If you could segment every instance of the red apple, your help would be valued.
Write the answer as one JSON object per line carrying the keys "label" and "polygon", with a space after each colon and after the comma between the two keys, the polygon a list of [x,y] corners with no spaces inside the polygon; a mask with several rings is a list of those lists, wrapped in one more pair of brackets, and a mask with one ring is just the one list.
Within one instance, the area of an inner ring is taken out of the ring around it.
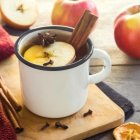
{"label": "red apple", "polygon": [[97,16],[98,16],[98,12],[95,4],[93,1],[94,0],[57,0],[54,5],[52,13],[52,24],[63,25],[68,26],[75,27],[76,24],[84,12],[85,10],[89,10],[94,14]]}
{"label": "red apple", "polygon": [[132,6],[128,7],[124,10],[116,17],[114,29],[114,34],[115,40],[119,48],[125,53],[129,56],[135,58],[140,58],[140,5],[130,5]]}

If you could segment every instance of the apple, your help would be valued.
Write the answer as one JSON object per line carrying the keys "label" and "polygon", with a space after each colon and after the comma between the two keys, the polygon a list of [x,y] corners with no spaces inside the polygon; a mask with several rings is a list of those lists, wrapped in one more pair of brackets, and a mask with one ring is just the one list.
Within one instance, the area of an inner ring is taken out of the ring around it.
{"label": "apple", "polygon": [[89,10],[94,14],[97,16],[98,16],[98,12],[95,4],[93,0],[57,0],[54,5],[51,18],[52,22],[52,24],[61,25],[69,26],[71,27],[75,27],[76,24],[84,12],[85,10]]}
{"label": "apple", "polygon": [[22,29],[26,29],[28,28],[36,21],[38,13],[37,10],[36,0],[21,0],[23,1],[15,0],[1,0],[0,8],[2,20],[10,26],[15,28]]}
{"label": "apple", "polygon": [[118,15],[115,20],[114,29],[114,36],[117,46],[125,53],[129,56],[135,58],[140,59],[140,5],[136,4],[128,7],[121,11]]}

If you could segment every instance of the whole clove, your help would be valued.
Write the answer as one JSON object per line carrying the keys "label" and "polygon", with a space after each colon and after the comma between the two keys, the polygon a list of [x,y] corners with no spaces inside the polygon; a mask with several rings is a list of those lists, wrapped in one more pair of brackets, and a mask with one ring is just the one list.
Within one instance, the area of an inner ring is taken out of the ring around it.
{"label": "whole clove", "polygon": [[86,116],[92,115],[92,113],[93,111],[89,109],[86,113],[83,114],[83,117],[88,117]]}
{"label": "whole clove", "polygon": [[18,133],[20,133],[24,131],[24,128],[23,128],[17,127],[19,128],[15,128],[15,132]]}
{"label": "whole clove", "polygon": [[46,124],[41,127],[40,130],[41,131],[42,131],[48,128],[50,125],[47,121]]}
{"label": "whole clove", "polygon": [[64,124],[59,123],[61,122],[56,122],[55,125],[56,128],[61,128],[65,130],[66,129],[68,129],[68,126]]}
{"label": "whole clove", "polygon": [[17,9],[18,12],[19,10],[22,14],[25,10],[24,5],[22,4],[20,4]]}
{"label": "whole clove", "polygon": [[43,66],[46,66],[50,64],[52,65],[54,63],[53,60],[50,59],[50,61],[43,64]]}

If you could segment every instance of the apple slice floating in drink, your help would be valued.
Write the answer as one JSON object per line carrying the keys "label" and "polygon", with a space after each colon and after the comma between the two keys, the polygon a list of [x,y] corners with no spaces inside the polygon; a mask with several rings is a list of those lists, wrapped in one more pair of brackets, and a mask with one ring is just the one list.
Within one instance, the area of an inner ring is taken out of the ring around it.
{"label": "apple slice floating in drink", "polygon": [[72,45],[68,44],[68,43],[56,41],[57,42],[55,42],[51,44],[46,47],[44,47],[41,45],[34,45],[30,47],[30,48],[25,51],[24,56],[25,59],[30,62],[38,65],[42,65],[50,67],[53,67],[64,66],[71,63],[75,58],[75,50]]}

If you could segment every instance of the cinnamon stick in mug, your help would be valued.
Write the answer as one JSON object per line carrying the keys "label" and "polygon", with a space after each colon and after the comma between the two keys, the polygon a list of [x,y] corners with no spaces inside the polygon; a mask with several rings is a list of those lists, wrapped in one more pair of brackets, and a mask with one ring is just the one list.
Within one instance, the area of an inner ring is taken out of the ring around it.
{"label": "cinnamon stick in mug", "polygon": [[80,19],[75,28],[73,31],[72,35],[70,39],[69,43],[73,45],[76,51],[78,51],[86,42],[89,35],[93,29],[98,18],[98,17],[93,14],[88,10],[85,10],[84,14],[83,15]]}

